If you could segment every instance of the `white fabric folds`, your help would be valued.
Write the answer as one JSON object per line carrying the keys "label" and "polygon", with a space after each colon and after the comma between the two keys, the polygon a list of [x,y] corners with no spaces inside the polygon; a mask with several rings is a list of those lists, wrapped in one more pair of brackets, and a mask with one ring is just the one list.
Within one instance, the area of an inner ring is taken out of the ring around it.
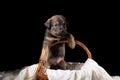
{"label": "white fabric folds", "polygon": [[[57,70],[47,69],[47,72],[46,70],[49,80],[114,80],[107,72],[106,70],[99,65],[92,59],[87,59],[86,61],[82,66],[80,70]],[[17,80],[26,80],[27,77],[27,80],[35,80],[34,74],[35,74],[38,64],[34,64],[34,65],[29,66],[20,71],[20,72],[16,78],[14,79]]]}

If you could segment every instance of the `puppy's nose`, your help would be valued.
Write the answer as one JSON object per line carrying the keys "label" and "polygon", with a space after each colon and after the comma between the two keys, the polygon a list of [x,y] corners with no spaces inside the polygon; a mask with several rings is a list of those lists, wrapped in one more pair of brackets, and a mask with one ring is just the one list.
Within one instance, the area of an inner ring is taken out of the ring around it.
{"label": "puppy's nose", "polygon": [[62,26],[61,28],[60,26],[60,30],[63,30]]}
{"label": "puppy's nose", "polygon": [[62,31],[63,34],[67,34],[67,31],[63,30]]}

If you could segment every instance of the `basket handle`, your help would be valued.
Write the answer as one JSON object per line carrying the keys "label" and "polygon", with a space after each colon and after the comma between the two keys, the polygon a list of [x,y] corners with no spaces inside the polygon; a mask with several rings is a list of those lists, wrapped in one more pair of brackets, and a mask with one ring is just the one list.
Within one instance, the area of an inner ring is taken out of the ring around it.
{"label": "basket handle", "polygon": [[[80,41],[76,40],[75,39],[75,44],[76,44],[82,47],[86,53],[88,58],[91,59],[92,59],[92,57],[91,53],[85,44]],[[62,40],[64,41],[60,41],[55,43],[49,46],[52,47],[58,44],[63,43],[69,43],[69,41],[67,40]]]}

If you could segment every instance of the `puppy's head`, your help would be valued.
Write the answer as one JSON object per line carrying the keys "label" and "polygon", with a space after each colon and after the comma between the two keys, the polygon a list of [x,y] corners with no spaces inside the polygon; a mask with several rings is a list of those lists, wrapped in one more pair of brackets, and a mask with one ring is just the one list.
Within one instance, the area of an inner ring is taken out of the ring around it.
{"label": "puppy's head", "polygon": [[64,16],[60,15],[55,15],[50,18],[45,22],[45,26],[50,30],[50,32],[53,36],[60,37],[64,36],[67,32],[66,20]]}

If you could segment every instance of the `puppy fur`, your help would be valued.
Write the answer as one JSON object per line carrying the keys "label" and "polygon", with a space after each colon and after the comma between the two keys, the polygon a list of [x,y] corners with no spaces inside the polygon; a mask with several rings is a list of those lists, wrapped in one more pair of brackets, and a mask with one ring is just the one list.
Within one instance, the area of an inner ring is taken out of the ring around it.
{"label": "puppy fur", "polygon": [[40,58],[41,61],[43,61],[43,63],[46,68],[55,69],[66,69],[66,63],[64,59],[65,57],[65,43],[58,44],[52,47],[50,47],[50,45],[56,42],[63,40],[68,40],[69,42],[69,44],[68,44],[70,48],[73,48],[71,49],[75,48],[75,42],[74,38],[72,34],[68,33],[67,29],[67,25],[66,25],[67,23],[65,17],[62,15],[54,15],[45,22],[46,30],[43,43],[42,52]]}

